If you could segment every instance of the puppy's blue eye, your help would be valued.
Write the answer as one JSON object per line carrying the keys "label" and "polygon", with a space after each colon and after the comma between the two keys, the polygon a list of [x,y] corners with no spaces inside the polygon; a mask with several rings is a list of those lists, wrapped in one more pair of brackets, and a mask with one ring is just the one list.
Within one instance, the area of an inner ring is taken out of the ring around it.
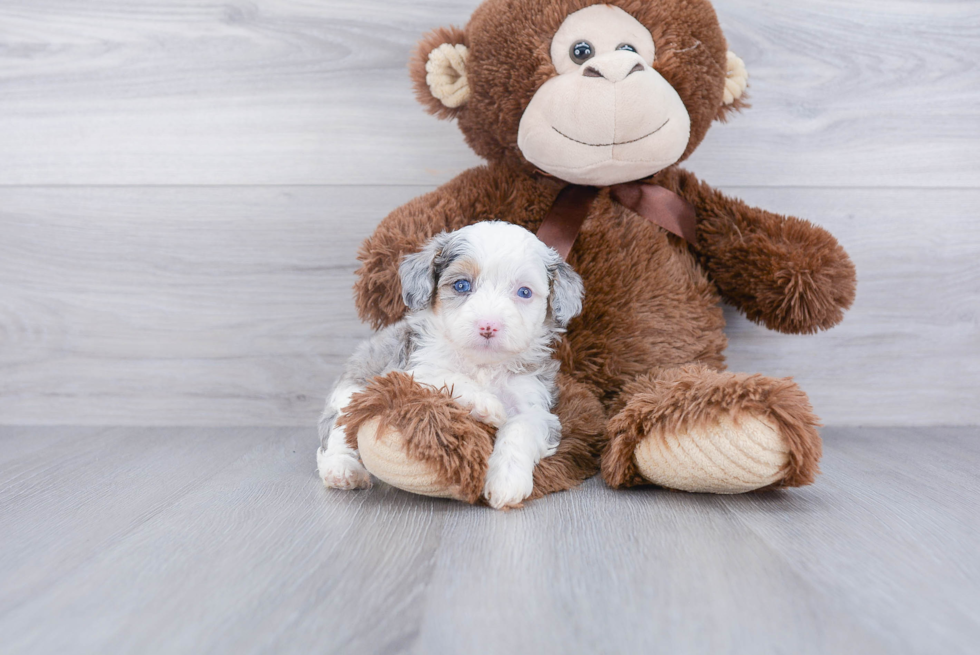
{"label": "puppy's blue eye", "polygon": [[459,280],[454,283],[453,287],[456,292],[461,293],[468,293],[471,289],[471,283],[467,280]]}
{"label": "puppy's blue eye", "polygon": [[526,287],[521,287],[517,293],[519,297],[527,299],[532,297],[532,292],[530,288]]}
{"label": "puppy's blue eye", "polygon": [[626,43],[623,43],[617,47],[617,50],[623,50],[632,52],[636,53],[636,51],[635,47],[630,44]]}

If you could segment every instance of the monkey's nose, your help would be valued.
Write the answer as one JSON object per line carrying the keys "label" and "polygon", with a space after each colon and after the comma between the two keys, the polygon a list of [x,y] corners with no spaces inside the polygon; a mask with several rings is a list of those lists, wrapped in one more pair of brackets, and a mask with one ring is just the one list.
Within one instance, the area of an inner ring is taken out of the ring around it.
{"label": "monkey's nose", "polygon": [[616,52],[594,58],[583,67],[582,72],[583,77],[602,78],[614,83],[622,81],[634,73],[646,70],[645,64],[641,62],[635,54],[622,52]]}

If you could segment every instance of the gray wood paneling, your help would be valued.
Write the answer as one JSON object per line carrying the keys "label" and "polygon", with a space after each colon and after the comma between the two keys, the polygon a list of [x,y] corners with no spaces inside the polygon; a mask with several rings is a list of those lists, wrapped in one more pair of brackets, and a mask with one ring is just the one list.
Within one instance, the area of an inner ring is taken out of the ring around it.
{"label": "gray wood paneling", "polygon": [[[464,24],[478,0],[430,0],[426,2],[265,0],[245,3],[154,2],[7,0],[0,5],[0,154],[0,184],[435,184],[475,162],[453,126],[428,117],[414,101],[405,70],[409,52],[424,31],[443,24]],[[975,186],[980,178],[976,153],[980,146],[980,8],[972,0],[786,0],[716,0],[715,5],[732,47],[746,60],[751,76],[753,109],[727,126],[718,126],[694,158],[693,169],[720,185]]]}
{"label": "gray wood paneling", "polygon": [[[0,492],[1,631],[4,654],[93,653],[419,653],[706,653],[973,653],[980,634],[980,572],[977,469],[980,459],[977,428],[827,429],[824,473],[811,488],[728,497],[675,493],[649,488],[613,492],[596,478],[578,489],[537,500],[520,511],[504,512],[406,494],[381,484],[362,492],[325,491],[314,472],[314,429],[114,428],[99,435],[64,427],[75,444],[68,459],[60,443],[29,457],[31,476],[12,478],[0,467]],[[49,430],[0,427],[0,444],[9,437],[41,444]]]}
{"label": "gray wood paneling", "polygon": [[[405,68],[412,45],[431,26],[465,23],[477,0],[430,0],[426,2],[267,0],[239,3],[5,0],[0,12],[0,423],[309,425],[341,361],[366,330],[355,321],[350,292],[356,245],[386,212],[477,162],[454,126],[428,117],[413,99]],[[753,108],[726,126],[716,126],[689,165],[707,180],[764,207],[812,218],[838,234],[859,265],[859,301],[841,327],[812,339],[767,333],[729,311],[732,369],[797,376],[826,422],[842,424],[972,424],[980,420],[980,316],[977,210],[980,200],[980,7],[970,1],[718,0],[715,4],[730,43],[750,66]]]}
{"label": "gray wood paneling", "polygon": [[[426,189],[414,187],[376,188],[218,188],[6,188],[0,216],[0,417],[7,423],[225,424],[312,425],[338,368],[367,329],[357,321],[351,296],[356,247],[384,213]],[[829,423],[906,424],[973,424],[980,420],[976,382],[980,377],[980,268],[975,257],[980,231],[974,208],[980,205],[980,190],[850,190],[731,188],[751,202],[780,211],[798,211],[831,229],[854,256],[860,277],[858,300],[842,325],[817,337],[786,336],[767,331],[730,312],[730,368],[796,378],[810,392],[818,413]]]}

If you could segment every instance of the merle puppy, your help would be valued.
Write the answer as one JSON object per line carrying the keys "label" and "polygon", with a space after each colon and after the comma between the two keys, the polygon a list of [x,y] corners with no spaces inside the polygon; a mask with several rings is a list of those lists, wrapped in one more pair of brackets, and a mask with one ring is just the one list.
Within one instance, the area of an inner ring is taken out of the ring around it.
{"label": "merle puppy", "polygon": [[519,504],[532,493],[534,467],[540,459],[554,453],[561,435],[559,420],[551,411],[556,401],[555,378],[560,364],[551,357],[553,347],[569,321],[581,311],[583,288],[581,278],[550,248],[525,229],[510,223],[494,221],[479,223],[433,237],[420,252],[406,257],[400,267],[403,298],[410,311],[404,319],[382,330],[357,348],[328,398],[319,426],[321,445],[317,454],[318,470],[327,488],[350,489],[370,487],[371,479],[356,450],[348,447],[343,429],[335,424],[353,395],[364,388],[373,377],[401,370],[412,374],[416,382],[447,391],[478,420],[498,428],[483,493],[495,509]]}

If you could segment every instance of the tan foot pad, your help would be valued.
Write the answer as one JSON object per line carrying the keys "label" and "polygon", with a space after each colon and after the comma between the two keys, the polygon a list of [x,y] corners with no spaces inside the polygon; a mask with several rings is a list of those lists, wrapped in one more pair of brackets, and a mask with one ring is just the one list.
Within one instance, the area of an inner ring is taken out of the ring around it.
{"label": "tan foot pad", "polygon": [[719,420],[682,433],[650,434],[637,447],[634,454],[638,470],[649,481],[662,486],[683,491],[728,494],[742,493],[771,485],[784,477],[789,461],[789,449],[774,423],[764,418],[741,416],[737,422],[725,414]]}
{"label": "tan foot pad", "polygon": [[370,473],[390,485],[415,494],[436,497],[461,499],[454,491],[438,480],[437,476],[422,463],[408,459],[404,446],[404,438],[398,430],[390,429],[378,435],[378,420],[374,419],[363,424],[357,435],[358,450],[363,463]]}

